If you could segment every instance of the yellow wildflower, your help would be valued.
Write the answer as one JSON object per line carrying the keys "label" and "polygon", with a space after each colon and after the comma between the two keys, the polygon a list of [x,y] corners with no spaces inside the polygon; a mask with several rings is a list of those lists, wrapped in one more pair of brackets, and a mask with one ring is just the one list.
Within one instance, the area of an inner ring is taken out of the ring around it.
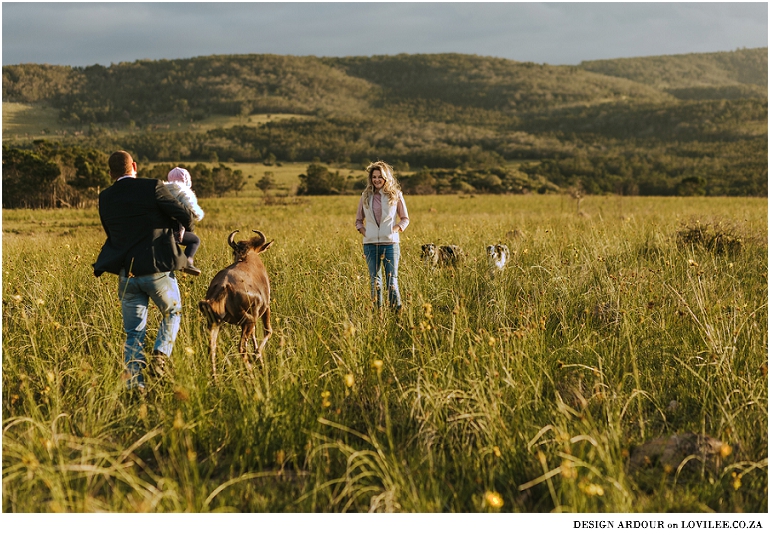
{"label": "yellow wildflower", "polygon": [[35,456],[32,452],[26,452],[22,457],[22,462],[31,470],[35,470],[39,466],[39,462],[37,460]]}
{"label": "yellow wildflower", "polygon": [[356,329],[352,322],[347,321],[344,328],[343,333],[346,338],[350,338],[354,337],[356,333]]}
{"label": "yellow wildflower", "polygon": [[383,361],[379,359],[373,361],[372,365],[376,370],[379,374],[380,373],[383,366]]}
{"label": "yellow wildflower", "polygon": [[604,496],[604,490],[601,486],[594,484],[587,484],[582,487],[582,491],[589,496]]}
{"label": "yellow wildflower", "polygon": [[499,447],[498,446],[494,446],[493,448],[493,452],[496,457],[501,457],[501,451]]}
{"label": "yellow wildflower", "polygon": [[184,428],[184,422],[181,410],[178,410],[175,417],[173,424],[173,428],[177,430],[180,430]]}
{"label": "yellow wildflower", "polygon": [[720,449],[720,457],[725,458],[732,454],[732,448],[731,446],[727,444],[723,444]]}
{"label": "yellow wildflower", "polygon": [[194,354],[194,350],[193,348],[188,346],[189,347],[185,347],[185,353],[189,356],[193,356]]}
{"label": "yellow wildflower", "polygon": [[487,491],[484,495],[484,499],[486,504],[490,507],[494,509],[501,509],[504,503],[503,499],[499,493],[492,491]]}
{"label": "yellow wildflower", "polygon": [[561,467],[561,474],[563,478],[569,479],[573,479],[577,477],[577,471],[572,461],[568,460],[563,460]]}
{"label": "yellow wildflower", "polygon": [[354,384],[354,375],[352,374],[347,374],[344,376],[344,380],[345,384],[348,388],[352,388]]}

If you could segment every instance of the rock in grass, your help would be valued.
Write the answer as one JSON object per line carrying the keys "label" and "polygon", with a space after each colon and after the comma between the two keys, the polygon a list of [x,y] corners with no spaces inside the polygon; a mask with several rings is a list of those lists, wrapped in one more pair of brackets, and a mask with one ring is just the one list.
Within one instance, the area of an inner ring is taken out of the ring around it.
{"label": "rock in grass", "polygon": [[719,470],[728,456],[732,455],[732,446],[709,436],[692,433],[684,433],[665,437],[661,437],[651,440],[633,448],[630,453],[628,464],[628,473],[639,479],[647,479],[643,476],[650,476],[659,481],[662,474],[679,474],[678,477],[695,475],[704,471],[713,473]]}

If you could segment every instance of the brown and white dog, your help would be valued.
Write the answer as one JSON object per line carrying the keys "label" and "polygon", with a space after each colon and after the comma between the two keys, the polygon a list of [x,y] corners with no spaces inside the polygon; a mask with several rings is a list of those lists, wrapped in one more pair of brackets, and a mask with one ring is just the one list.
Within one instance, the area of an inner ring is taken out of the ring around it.
{"label": "brown and white dog", "polygon": [[456,245],[447,245],[437,246],[432,243],[427,244],[423,244],[421,257],[425,264],[432,268],[447,266],[455,266],[459,264],[464,254],[461,248]]}
{"label": "brown and white dog", "polygon": [[486,247],[487,258],[490,278],[493,278],[502,272],[506,265],[510,257],[510,253],[507,245],[498,243],[494,245],[490,245]]}

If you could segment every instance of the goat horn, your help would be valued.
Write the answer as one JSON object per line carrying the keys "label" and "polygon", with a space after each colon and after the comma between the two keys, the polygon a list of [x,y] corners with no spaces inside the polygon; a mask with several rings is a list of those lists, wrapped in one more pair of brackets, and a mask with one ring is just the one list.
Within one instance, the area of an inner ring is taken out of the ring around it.
{"label": "goat horn", "polygon": [[234,235],[240,231],[238,230],[236,230],[232,232],[231,233],[228,237],[228,243],[231,247],[231,248],[235,249]]}

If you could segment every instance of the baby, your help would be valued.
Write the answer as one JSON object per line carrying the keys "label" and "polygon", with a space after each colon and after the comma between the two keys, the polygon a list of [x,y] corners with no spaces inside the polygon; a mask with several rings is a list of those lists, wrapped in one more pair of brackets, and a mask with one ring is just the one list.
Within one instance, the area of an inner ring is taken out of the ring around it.
{"label": "baby", "polygon": [[[178,167],[174,167],[168,174],[168,180],[165,184],[170,192],[179,202],[192,211],[196,221],[202,220],[204,216],[204,212],[198,204],[196,195],[191,188],[191,177],[189,172],[185,169]],[[176,241],[185,247],[185,254],[189,264],[181,270],[185,273],[196,276],[201,275],[201,270],[193,265],[193,258],[201,242],[199,237],[192,232],[188,231],[181,224],[178,231],[175,235]]]}

